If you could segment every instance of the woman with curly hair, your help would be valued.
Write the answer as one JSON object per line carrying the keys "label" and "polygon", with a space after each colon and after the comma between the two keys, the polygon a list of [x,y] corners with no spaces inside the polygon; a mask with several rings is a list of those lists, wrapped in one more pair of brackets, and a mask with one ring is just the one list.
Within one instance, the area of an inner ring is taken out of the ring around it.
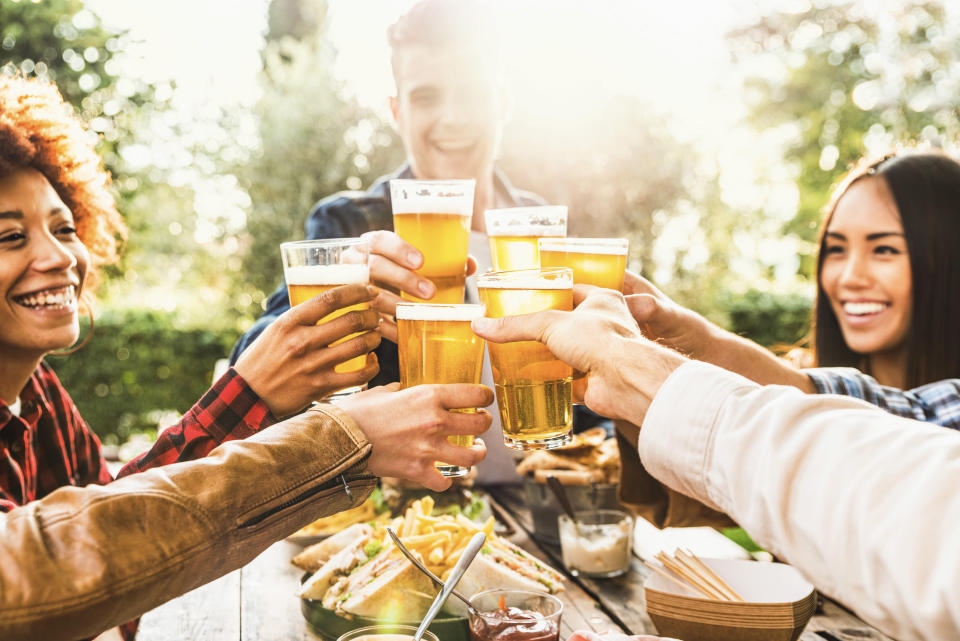
{"label": "woman with curly hair", "polygon": [[[243,550],[262,550],[270,541],[259,528],[279,538],[306,524],[296,511],[306,503],[314,503],[313,518],[358,503],[372,488],[371,475],[400,476],[441,491],[450,484],[433,467],[436,459],[470,467],[483,457],[483,444],[468,449],[448,444],[447,435],[481,433],[489,424],[489,415],[456,413],[448,409],[488,405],[493,393],[479,386],[425,386],[404,391],[379,388],[344,399],[337,409],[323,404],[264,433],[266,428],[335,390],[368,381],[379,369],[372,354],[358,373],[336,373],[333,366],[371,351],[380,341],[376,311],[354,311],[319,326],[317,321],[337,309],[374,298],[375,288],[357,284],[334,289],[286,312],[176,425],[162,432],[153,448],[121,469],[119,477],[142,477],[139,492],[122,491],[130,482],[88,501],[57,488],[104,485],[112,482],[99,443],[43,357],[78,341],[80,301],[90,300],[98,267],[115,261],[126,230],[108,188],[110,182],[90,135],[51,83],[0,74],[0,531],[0,638],[71,638],[116,624],[196,585],[193,575],[210,580],[252,558],[206,541],[214,530]],[[237,468],[248,468],[251,451],[261,467],[256,483],[234,484]],[[144,470],[201,458],[210,464],[177,468],[158,476]],[[316,432],[319,452],[291,442],[311,429]],[[255,449],[220,448],[221,443],[249,438]],[[294,479],[284,479],[307,460],[315,468]],[[195,505],[196,509],[170,516],[171,505]],[[334,341],[359,331],[362,335],[332,347]],[[133,637],[135,622],[122,628],[127,639]],[[350,490],[352,480],[362,481],[355,496]],[[232,502],[246,492],[245,505]],[[174,482],[185,475],[195,481]]]}

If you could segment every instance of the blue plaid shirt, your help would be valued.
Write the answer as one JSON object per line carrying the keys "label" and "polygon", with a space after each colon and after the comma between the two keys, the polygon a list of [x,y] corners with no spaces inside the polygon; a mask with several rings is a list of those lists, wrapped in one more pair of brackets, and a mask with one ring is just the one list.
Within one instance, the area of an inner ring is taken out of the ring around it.
{"label": "blue plaid shirt", "polygon": [[875,379],[852,368],[817,368],[803,370],[810,378],[818,393],[843,395],[858,398],[896,415],[921,421],[933,423],[954,429],[960,429],[960,379],[945,379],[907,391],[880,385]]}

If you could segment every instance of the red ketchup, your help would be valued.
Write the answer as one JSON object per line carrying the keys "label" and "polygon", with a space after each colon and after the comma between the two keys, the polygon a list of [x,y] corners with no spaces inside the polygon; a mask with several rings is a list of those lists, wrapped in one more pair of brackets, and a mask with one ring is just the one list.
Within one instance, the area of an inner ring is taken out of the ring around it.
{"label": "red ketchup", "polygon": [[559,627],[556,620],[548,620],[542,614],[532,611],[514,607],[509,607],[489,612],[485,612],[474,618],[470,630],[471,641],[558,641],[559,635]]}

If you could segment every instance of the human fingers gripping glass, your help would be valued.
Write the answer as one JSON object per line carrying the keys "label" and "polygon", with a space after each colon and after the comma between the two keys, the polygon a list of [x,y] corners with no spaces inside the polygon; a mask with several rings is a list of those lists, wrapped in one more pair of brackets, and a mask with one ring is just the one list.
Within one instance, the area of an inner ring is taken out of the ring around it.
{"label": "human fingers gripping glass", "polygon": [[[403,239],[415,247],[423,256],[423,265],[416,272],[429,279],[436,287],[436,293],[429,301],[436,303],[463,303],[469,241],[475,185],[475,180],[390,180],[390,187],[395,231]],[[403,298],[421,302],[427,300],[404,293]]]}
{"label": "human fingers gripping glass", "polygon": [[[480,383],[483,358],[484,341],[473,333],[470,324],[472,320],[483,316],[484,308],[480,305],[446,305],[402,302],[397,304],[396,311],[401,384],[405,389],[423,384]],[[444,476],[458,477],[466,475],[470,469],[466,467],[438,462],[437,467]],[[450,443],[460,446],[470,446],[474,440],[471,435],[447,437]],[[460,412],[476,412],[475,407],[450,410]]]}
{"label": "human fingers gripping glass", "polygon": [[[488,343],[505,445],[511,449],[524,450],[557,448],[569,442],[572,429],[572,368],[553,355],[544,344],[531,340],[499,344]],[[570,268],[545,270],[538,269],[488,273],[478,277],[478,289],[488,317],[497,318],[526,314],[552,309],[569,311],[573,309],[573,277]]]}
{"label": "human fingers gripping glass", "polygon": [[[281,254],[291,307],[301,304],[338,286],[349,284],[368,284],[370,280],[369,255],[369,242],[362,238],[299,241],[281,244]],[[366,365],[366,357],[361,355],[334,367],[336,373],[352,372],[363,369]],[[370,308],[369,302],[363,302],[335,310],[320,320],[318,324],[323,324],[354,310],[365,310]],[[339,390],[331,394],[329,398],[338,398],[364,389],[364,385]],[[352,338],[354,334],[332,343],[334,345]]]}

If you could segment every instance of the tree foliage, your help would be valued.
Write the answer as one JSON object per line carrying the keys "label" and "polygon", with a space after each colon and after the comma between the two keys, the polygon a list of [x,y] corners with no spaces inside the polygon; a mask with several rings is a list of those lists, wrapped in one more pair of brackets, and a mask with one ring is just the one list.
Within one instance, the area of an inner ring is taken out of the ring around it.
{"label": "tree foliage", "polygon": [[[744,88],[752,124],[760,130],[789,126],[792,133],[783,158],[795,168],[800,203],[796,214],[783,231],[814,241],[823,206],[827,203],[831,187],[860,156],[890,148],[894,143],[921,140],[937,145],[954,144],[960,134],[960,69],[955,62],[960,54],[960,25],[948,19],[943,3],[931,0],[906,0],[881,11],[864,2],[815,3],[798,12],[773,11],[755,23],[729,33],[729,43],[737,64],[755,71],[748,75]],[[810,255],[800,268],[809,278],[814,266]]]}
{"label": "tree foliage", "polygon": [[[237,334],[203,328],[179,329],[175,314],[145,310],[106,311],[97,321],[91,342],[79,352],[69,356],[50,356],[46,360],[55,370],[91,428],[101,437],[122,442],[132,433],[155,430],[162,419],[167,427],[173,419],[190,409],[210,385],[215,362],[226,356]],[[90,327],[85,323],[81,330],[85,335]]]}
{"label": "tree foliage", "polygon": [[[327,26],[325,0],[274,0],[270,7],[271,33],[263,52],[264,67],[261,76],[262,96],[255,108],[259,143],[247,161],[231,167],[251,199],[243,243],[243,272],[248,280],[244,285],[252,301],[260,300],[277,286],[282,275],[278,244],[303,237],[305,220],[315,201],[343,189],[360,189],[399,164],[403,156],[396,134],[372,111],[362,107],[344,91],[343,83],[331,71],[335,52],[323,35]],[[285,17],[282,10],[311,16],[312,32],[302,33],[302,24]],[[297,30],[281,27],[296,24]]]}
{"label": "tree foliage", "polygon": [[680,144],[668,134],[662,120],[652,116],[649,108],[635,98],[618,96],[596,102],[588,113],[580,114],[580,118],[592,126],[563,126],[536,113],[519,109],[505,133],[505,148],[501,164],[516,185],[537,192],[550,202],[567,204],[569,211],[569,235],[590,237],[623,236],[631,239],[631,261],[649,275],[654,267],[653,249],[658,229],[667,217],[656,213],[672,212],[682,200],[691,198],[688,187],[692,174],[688,159],[693,150]]}

